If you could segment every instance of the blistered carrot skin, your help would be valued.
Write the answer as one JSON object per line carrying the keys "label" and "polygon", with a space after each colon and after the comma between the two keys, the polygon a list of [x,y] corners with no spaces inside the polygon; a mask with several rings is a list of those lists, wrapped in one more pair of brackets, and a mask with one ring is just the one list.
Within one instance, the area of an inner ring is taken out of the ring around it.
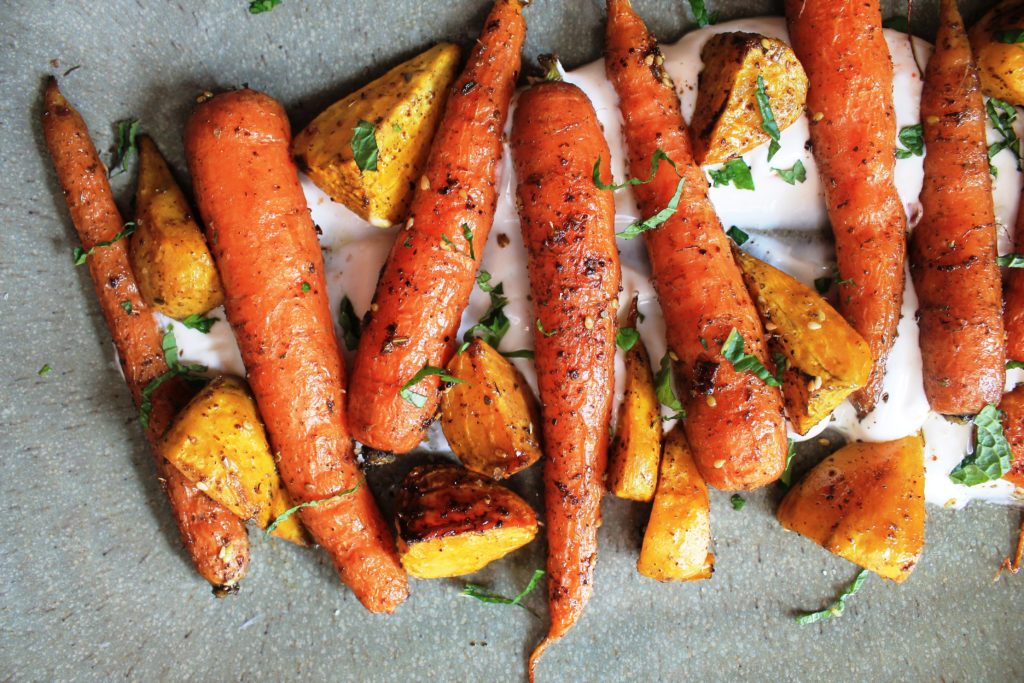
{"label": "blistered carrot skin", "polygon": [[1012,454],[1011,470],[1003,477],[1016,486],[1024,488],[1024,384],[1020,384],[1012,391],[1005,394],[999,403],[999,409],[1003,412],[1002,422],[1005,437],[1010,447]]}
{"label": "blistered carrot skin", "polygon": [[271,97],[249,89],[217,95],[196,107],[185,132],[185,147],[198,205],[226,293],[225,306],[288,493],[298,503],[325,499],[358,485],[353,493],[301,510],[302,520],[318,544],[328,550],[342,579],[369,611],[391,612],[408,596],[407,577],[398,560],[395,542],[357,465],[345,415],[345,376],[328,300],[320,245],[290,153],[290,126],[283,108]]}
{"label": "blistered carrot skin", "polygon": [[[1010,270],[1005,283],[1004,300],[1004,322],[1006,338],[1006,355],[1009,359],[1024,361],[1024,269],[1015,268]],[[1024,191],[1022,191],[1016,220],[1015,233],[1015,253],[1024,253]]]}
{"label": "blistered carrot skin", "polygon": [[896,125],[893,103],[893,65],[882,31],[879,1],[837,2],[830,0],[786,0],[786,12],[792,46],[810,78],[807,105],[814,156],[824,185],[827,207],[835,239],[839,279],[850,282],[839,286],[839,310],[868,343],[875,361],[868,384],[850,397],[861,415],[871,411],[879,398],[888,354],[896,335],[904,288],[906,215],[894,184]]}
{"label": "blistered carrot skin", "polygon": [[[785,469],[787,445],[781,393],[750,372],[736,372],[720,351],[733,327],[743,336],[746,351],[755,355],[770,369],[762,326],[730,250],[729,241],[707,195],[709,186],[702,170],[694,163],[688,135],[674,87],[662,69],[657,44],[627,0],[609,0],[605,69],[619,96],[631,177],[647,178],[653,154],[660,148],[670,157],[685,179],[676,213],[659,227],[645,233],[654,281],[667,324],[667,345],[677,358],[677,377],[681,380],[680,397],[688,414],[683,425],[701,474],[711,486],[726,490],[758,488],[777,479]],[[653,182],[633,187],[641,211],[648,217],[668,206],[680,179],[671,166],[662,161]]]}
{"label": "blistered carrot skin", "polygon": [[978,74],[955,0],[942,0],[936,46],[927,66],[920,109],[925,143],[924,178],[921,194],[922,217],[910,240],[911,272],[919,301],[918,313],[925,393],[932,410],[949,415],[977,414],[986,404],[999,402],[1005,383],[1005,356],[1001,283],[997,257],[997,237],[987,152],[986,115]]}
{"label": "blistered carrot skin", "polygon": [[438,408],[440,384],[437,376],[426,377],[414,389],[428,398],[421,408],[402,398],[399,391],[425,366],[445,367],[455,351],[460,320],[466,307],[492,223],[497,197],[497,176],[502,154],[502,135],[520,67],[520,53],[526,30],[520,0],[497,0],[464,69],[453,86],[422,177],[416,189],[405,230],[400,230],[380,278],[355,359],[350,387],[349,420],[356,439],[374,448],[405,453],[419,445]]}
{"label": "blistered carrot skin", "polygon": [[591,103],[578,87],[560,82],[543,82],[521,93],[513,120],[511,147],[518,181],[517,192],[523,236],[527,248],[531,293],[539,326],[534,333],[535,363],[542,406],[545,460],[544,485],[548,547],[547,574],[551,625],[547,636],[530,658],[530,676],[542,651],[575,624],[592,594],[613,390],[617,298],[621,277],[614,231],[614,200],[612,190],[599,190],[592,181],[593,164],[600,156],[605,177],[609,172],[609,151]]}
{"label": "blistered carrot skin", "polygon": [[[46,140],[71,217],[84,249],[88,250],[101,242],[110,240],[123,229],[123,222],[112,196],[105,168],[91,140],[84,120],[62,95],[55,79],[50,79],[44,97],[43,127]],[[87,262],[104,317],[112,336],[126,381],[137,407],[141,402],[143,389],[154,379],[168,370],[161,348],[161,334],[152,310],[148,308],[139,293],[127,256],[127,240],[121,239],[107,247],[97,248],[88,258]],[[218,594],[235,589],[246,573],[249,560],[249,542],[244,524],[239,518],[194,487],[163,458],[155,456],[158,475],[170,500],[173,514],[184,543],[199,574],[212,584]],[[153,447],[188,396],[188,389],[180,379],[161,384],[151,397],[152,410],[145,433]]]}

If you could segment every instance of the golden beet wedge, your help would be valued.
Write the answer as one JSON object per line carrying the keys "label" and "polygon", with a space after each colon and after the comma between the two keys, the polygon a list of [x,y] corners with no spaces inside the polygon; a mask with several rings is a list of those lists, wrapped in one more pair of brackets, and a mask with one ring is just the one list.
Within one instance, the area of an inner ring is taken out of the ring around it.
{"label": "golden beet wedge", "polygon": [[[607,478],[609,490],[618,497],[647,503],[654,497],[661,455],[662,425],[659,401],[657,397],[649,356],[643,341],[637,333],[635,343],[625,354],[625,388],[617,419],[614,437],[610,448]],[[628,321],[628,329],[636,330],[637,302],[634,298]]]}
{"label": "golden beet wedge", "polygon": [[168,316],[179,320],[194,314],[202,314],[224,303],[224,294],[220,279],[202,231],[183,192],[154,142],[147,135],[138,137],[139,175],[136,196],[136,229],[131,238],[129,253],[132,268],[141,294],[146,303]]}
{"label": "golden beet wedge", "polygon": [[797,433],[804,434],[826,417],[853,392],[864,386],[869,377],[872,365],[870,350],[866,342],[824,298],[789,275],[738,249],[734,249],[736,259],[766,330],[770,350],[785,357],[786,369],[782,377],[782,391],[787,415]]}
{"label": "golden beet wedge", "polygon": [[711,540],[710,505],[706,484],[697,469],[682,429],[678,425],[666,435],[656,491],[637,566],[640,574],[661,581],[690,581],[710,578],[713,572],[714,555],[709,552]]}
{"label": "golden beet wedge", "polygon": [[1007,0],[998,4],[985,14],[969,32],[969,38],[979,71],[983,93],[998,98],[1016,106],[1024,106],[1024,43],[1015,40],[1024,29],[1024,0]]}
{"label": "golden beet wedge", "polygon": [[[252,519],[262,528],[266,528],[275,518],[293,505],[282,485],[255,402],[244,380],[230,376],[219,376],[207,384],[181,411],[158,445],[159,453],[200,489],[243,519]],[[307,545],[307,538],[297,516],[293,515],[277,526],[272,535],[302,545]]]}
{"label": "golden beet wedge", "polygon": [[768,141],[770,136],[762,129],[763,117],[756,97],[758,76],[762,77],[772,113],[780,131],[794,123],[803,114],[808,86],[806,73],[790,47],[781,41],[754,33],[732,32],[713,35],[703,47],[701,55],[704,66],[699,78],[698,94],[695,112],[690,125],[695,160],[701,165],[718,164],[738,156]]}
{"label": "golden beet wedge", "polygon": [[532,465],[541,457],[539,404],[528,383],[511,362],[478,337],[464,350],[454,356],[447,368],[449,375],[464,380],[441,395],[441,425],[452,451],[468,469],[495,479],[506,478]]}
{"label": "golden beet wedge", "polygon": [[920,434],[889,442],[860,442],[847,445],[821,462],[786,494],[776,514],[782,526],[807,537],[833,553],[895,582],[902,582],[908,577],[920,558],[923,549],[925,521],[923,440]]}
{"label": "golden beet wedge", "polygon": [[515,493],[486,477],[455,465],[418,466],[409,472],[399,489],[396,521],[399,553],[403,565],[410,575],[419,578],[438,578],[459,576],[472,573],[528,543],[534,538],[538,529],[537,517],[533,509]]}
{"label": "golden beet wedge", "polygon": [[[392,69],[379,78],[327,108],[294,138],[292,150],[298,166],[326,193],[377,227],[389,227],[406,219],[414,187],[418,183],[459,62],[459,48],[453,44],[442,43]],[[376,170],[359,170],[353,150],[353,138],[361,121],[371,125],[377,151]]]}

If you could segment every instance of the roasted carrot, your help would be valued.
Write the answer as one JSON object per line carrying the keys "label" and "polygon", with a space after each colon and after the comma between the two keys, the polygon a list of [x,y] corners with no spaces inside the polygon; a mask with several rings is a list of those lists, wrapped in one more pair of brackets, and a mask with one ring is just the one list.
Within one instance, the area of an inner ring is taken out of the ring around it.
{"label": "roasted carrot", "polygon": [[893,65],[882,31],[879,1],[837,2],[830,0],[786,0],[785,6],[792,46],[809,76],[808,109],[813,152],[825,190],[826,203],[835,239],[839,277],[839,310],[868,343],[875,363],[868,383],[850,397],[861,414],[870,413],[879,397],[888,354],[895,338],[902,302],[904,285],[906,214],[893,182],[896,130],[893,100]]}
{"label": "roasted carrot", "polygon": [[662,161],[652,182],[633,186],[640,210],[648,217],[667,208],[676,192],[681,174],[683,182],[676,212],[659,226],[645,233],[655,286],[667,325],[667,345],[676,358],[686,416],[684,428],[699,470],[708,483],[720,489],[751,489],[776,480],[785,469],[787,446],[781,394],[750,371],[737,371],[720,351],[734,328],[742,337],[746,351],[771,368],[760,320],[730,250],[729,242],[708,196],[708,184],[702,170],[694,163],[688,134],[674,87],[661,67],[662,57],[654,39],[627,0],[608,0],[606,71],[618,94],[631,176],[646,179],[655,154],[661,149],[676,167]]}
{"label": "roasted carrot", "polygon": [[909,242],[911,272],[919,302],[918,313],[925,393],[933,411],[952,415],[976,414],[988,403],[997,403],[1005,385],[1005,355],[1001,284],[997,255],[997,235],[987,152],[986,115],[977,69],[955,0],[941,0],[938,37],[924,77],[921,110],[925,146],[924,177],[921,195],[922,217]]}
{"label": "roasted carrot", "polygon": [[324,501],[301,509],[302,520],[316,542],[329,552],[342,579],[370,611],[391,612],[408,596],[407,577],[399,562],[394,540],[356,463],[345,415],[345,375],[329,306],[320,245],[289,150],[291,132],[288,119],[280,104],[265,94],[246,89],[217,95],[198,106],[186,124],[185,147],[198,205],[226,293],[225,307],[287,491],[296,503]]}
{"label": "roasted carrot", "polygon": [[[113,199],[105,168],[93,145],[84,120],[62,94],[55,79],[51,78],[45,91],[43,117],[44,134],[73,223],[84,249],[91,252],[87,262],[104,317],[113,338],[121,367],[136,406],[141,406],[143,389],[168,370],[162,351],[160,331],[152,310],[144,303],[129,264],[125,238],[106,246],[97,246],[102,242],[110,242],[125,226]],[[193,486],[165,459],[156,456],[157,473],[167,493],[182,538],[200,575],[212,584],[217,595],[234,590],[245,575],[249,561],[249,543],[243,521]],[[180,378],[162,383],[152,394],[146,437],[153,448],[177,411],[188,399],[188,388]]]}
{"label": "roasted carrot", "polygon": [[617,298],[620,282],[620,267],[614,232],[614,200],[612,191],[596,188],[591,177],[594,163],[600,156],[603,173],[609,173],[609,151],[591,103],[579,87],[551,80],[531,87],[520,95],[513,121],[511,147],[518,181],[517,192],[523,236],[527,248],[531,295],[536,309],[535,362],[542,407],[545,456],[544,487],[548,549],[547,568],[550,620],[549,632],[530,658],[530,678],[542,651],[575,624],[592,594],[613,390]]}
{"label": "roasted carrot", "polygon": [[[1024,361],[1024,269],[1014,268],[1008,273],[1004,295],[1004,322],[1006,337],[1006,357],[1013,360]],[[1022,190],[1017,213],[1014,236],[1015,240],[1015,252],[1024,254],[1024,190]]]}
{"label": "roasted carrot", "polygon": [[420,443],[438,408],[440,383],[438,376],[429,376],[415,384],[415,393],[425,400],[402,398],[402,389],[426,366],[445,367],[454,353],[459,323],[470,296],[481,257],[492,223],[497,197],[496,179],[502,153],[502,134],[520,66],[520,53],[525,33],[521,0],[497,0],[464,70],[451,90],[424,172],[416,188],[405,230],[400,231],[382,272],[355,359],[349,391],[349,419],[355,439],[378,449],[405,453]]}

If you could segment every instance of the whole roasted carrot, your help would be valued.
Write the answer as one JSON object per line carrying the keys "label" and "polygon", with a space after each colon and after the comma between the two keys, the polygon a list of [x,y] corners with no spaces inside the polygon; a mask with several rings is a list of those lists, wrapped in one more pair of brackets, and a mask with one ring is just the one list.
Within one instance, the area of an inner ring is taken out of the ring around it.
{"label": "whole roasted carrot", "polygon": [[[1004,322],[1006,337],[1006,357],[1013,360],[1024,361],[1024,269],[1014,268],[1008,273],[1004,295]],[[1015,253],[1024,253],[1024,190],[1022,190],[1015,225]]]}
{"label": "whole roasted carrot", "polygon": [[544,82],[527,89],[519,98],[512,126],[511,147],[518,180],[517,192],[524,241],[527,248],[531,293],[536,310],[535,361],[542,407],[545,456],[544,485],[548,547],[547,571],[551,625],[547,636],[530,657],[530,676],[543,649],[566,633],[579,618],[592,593],[613,389],[617,298],[620,282],[620,267],[614,232],[614,201],[612,191],[596,188],[591,177],[594,163],[600,156],[604,174],[608,173],[609,151],[591,103],[578,87],[560,82]]}
{"label": "whole roasted carrot", "polygon": [[910,240],[911,272],[919,302],[918,312],[925,393],[932,410],[948,415],[977,414],[986,404],[998,402],[1005,384],[1005,353],[1000,269],[997,264],[997,237],[987,151],[986,115],[977,68],[973,61],[966,31],[954,0],[941,0],[939,26],[935,49],[929,61],[923,85],[921,115],[925,145],[924,178],[920,199],[924,213]]}
{"label": "whole roasted carrot", "polygon": [[449,97],[423,175],[415,191],[406,228],[400,231],[382,272],[358,348],[349,389],[349,420],[356,439],[377,449],[406,453],[420,443],[436,412],[439,400],[439,377],[431,375],[412,386],[405,387],[426,366],[445,367],[454,352],[459,324],[470,296],[480,260],[492,223],[497,197],[496,179],[502,152],[502,134],[520,66],[520,53],[525,33],[521,0],[497,0],[487,19],[481,35]]}
{"label": "whole roasted carrot", "polygon": [[745,350],[770,368],[762,326],[730,250],[729,242],[707,194],[708,184],[702,170],[694,163],[687,131],[673,85],[661,67],[661,56],[656,43],[627,0],[608,0],[606,71],[618,94],[631,176],[645,178],[659,149],[676,165],[661,162],[653,181],[633,187],[641,211],[649,217],[669,207],[676,191],[680,191],[677,210],[669,219],[645,233],[656,288],[667,325],[667,345],[676,358],[687,415],[683,425],[698,467],[708,483],[720,489],[751,489],[770,483],[784,472],[787,448],[781,393],[750,371],[737,371],[720,351],[734,328],[743,338]]}
{"label": "whole roasted carrot", "polygon": [[838,270],[843,283],[839,287],[839,310],[868,343],[875,363],[867,385],[852,395],[851,400],[862,415],[872,410],[879,396],[889,351],[895,338],[901,308],[904,284],[906,215],[893,181],[895,157],[896,127],[893,103],[893,66],[882,31],[879,1],[837,2],[829,0],[786,0],[786,11],[792,46],[810,78],[807,102],[814,156],[824,185],[828,211],[836,244]]}
{"label": "whole roasted carrot", "polygon": [[[44,95],[43,126],[44,134],[69,211],[83,248],[91,252],[87,261],[100,305],[115,345],[126,382],[137,406],[141,406],[144,388],[168,370],[161,346],[161,336],[155,316],[141,297],[128,260],[125,238],[103,247],[99,244],[112,241],[125,227],[113,199],[104,166],[95,149],[83,119],[62,94],[55,79],[50,79]],[[166,459],[156,456],[157,473],[165,487],[180,534],[198,572],[220,594],[234,590],[247,571],[249,560],[249,542],[243,521],[193,486]],[[152,394],[146,435],[156,454],[155,445],[179,409],[188,399],[188,390],[181,378],[163,382]]]}
{"label": "whole roasted carrot", "polygon": [[282,106],[267,95],[249,89],[221,94],[198,105],[186,126],[185,147],[197,201],[226,294],[225,306],[287,491],[297,503],[322,501],[301,510],[302,520],[316,542],[329,552],[342,579],[370,611],[391,612],[408,596],[407,577],[400,564],[394,540],[357,465],[345,416],[345,375],[328,301],[321,250],[289,150],[291,130]]}

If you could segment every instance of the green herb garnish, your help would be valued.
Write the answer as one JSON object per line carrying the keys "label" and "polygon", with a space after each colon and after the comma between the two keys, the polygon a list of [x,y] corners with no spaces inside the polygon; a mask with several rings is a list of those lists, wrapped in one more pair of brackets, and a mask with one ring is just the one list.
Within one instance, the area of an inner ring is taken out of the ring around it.
{"label": "green herb garnish", "polygon": [[973,486],[989,481],[1000,479],[1011,469],[1012,453],[1004,435],[1001,419],[1003,414],[994,405],[988,404],[971,420],[976,427],[974,451],[962,460],[949,475],[953,481],[968,486]]}
{"label": "green herb garnish", "polygon": [[361,323],[348,296],[344,296],[340,304],[339,317],[338,321],[343,333],[343,337],[346,348],[350,351],[354,351],[358,346],[361,333]]}
{"label": "green herb garnish", "polygon": [[658,227],[672,216],[676,212],[685,180],[685,178],[680,177],[678,184],[673,196],[669,201],[666,207],[647,219],[642,219],[631,224],[623,231],[615,234],[616,236],[624,239],[632,239],[647,231]]}
{"label": "green herb garnish", "polygon": [[209,333],[212,326],[220,319],[215,317],[206,317],[200,314],[191,314],[180,321],[186,328],[195,329],[205,334]]}
{"label": "green herb garnish", "polygon": [[624,351],[630,351],[640,338],[638,330],[632,327],[620,327],[616,334],[616,345]]}
{"label": "green herb garnish", "polygon": [[738,511],[743,509],[746,503],[745,499],[739,494],[733,494],[730,498],[730,502],[733,509]]}
{"label": "green herb garnish", "polygon": [[467,241],[469,249],[469,259],[476,261],[473,239],[474,241],[474,235],[473,231],[467,223],[463,223],[461,227],[464,238]]}
{"label": "green herb garnish", "polygon": [[1019,369],[1024,369],[1024,361],[1014,360],[1010,360],[1006,362],[1005,368],[1006,370]]}
{"label": "green herb garnish", "polygon": [[536,327],[539,332],[541,332],[544,337],[550,337],[556,334],[557,330],[546,331],[539,317],[536,320]]}
{"label": "green herb garnish", "polygon": [[392,123],[391,127],[394,133],[399,133],[399,134],[403,132],[403,130],[401,126],[397,123]]}
{"label": "green herb garnish", "polygon": [[501,341],[510,328],[510,322],[504,312],[504,308],[508,303],[508,299],[504,295],[502,282],[489,289],[490,305],[488,309],[478,322],[467,330],[463,337],[464,344],[462,351],[474,337],[479,336],[493,348],[497,349]]}
{"label": "green herb garnish", "polygon": [[805,182],[807,177],[805,166],[803,165],[802,161],[798,160],[788,169],[785,169],[772,167],[771,170],[775,172],[782,180],[791,185]]}
{"label": "green herb garnish", "polygon": [[722,347],[721,352],[725,359],[729,361],[737,372],[751,371],[770,386],[776,387],[781,386],[779,380],[774,377],[757,357],[744,352],[744,339],[737,329],[733,328]]}
{"label": "green herb garnish", "polygon": [[1011,253],[997,257],[997,262],[999,266],[1011,268],[1024,268],[1024,254],[1014,253]]}
{"label": "green herb garnish", "polygon": [[600,155],[594,165],[592,173],[592,179],[594,184],[598,189],[605,190],[618,190],[630,186],[648,184],[654,180],[659,163],[662,159],[671,165],[678,175],[678,170],[675,163],[663,150],[659,148],[654,153],[651,160],[649,176],[646,180],[635,178],[631,178],[620,184],[611,183],[607,184],[603,183],[600,178],[601,172],[600,166],[602,158]]}
{"label": "green herb garnish", "polygon": [[545,574],[544,570],[536,569],[525,588],[513,598],[508,598],[492,592],[480,585],[469,583],[464,586],[462,595],[470,597],[485,603],[498,604],[516,605],[528,610],[525,605],[522,604],[522,600],[536,588],[540,580]]}
{"label": "green herb garnish", "polygon": [[737,246],[741,246],[747,242],[750,239],[749,234],[736,226],[731,226],[726,233],[729,238],[735,242]]}
{"label": "green herb garnish", "polygon": [[399,393],[401,398],[418,408],[423,408],[427,402],[427,396],[411,390],[419,383],[428,376],[438,376],[442,382],[453,384],[464,383],[464,380],[448,375],[445,369],[428,365],[424,365],[402,388]]}
{"label": "green herb garnish", "polygon": [[126,300],[121,302],[120,301],[120,306],[129,314],[133,312],[133,306],[130,300]]}
{"label": "green herb garnish", "polygon": [[307,282],[303,281],[301,285],[301,291],[304,293],[308,293],[311,289],[311,285]]}
{"label": "green herb garnish", "polygon": [[520,350],[508,351],[500,351],[501,355],[507,358],[517,358],[534,359],[534,351],[530,349],[518,349]]}
{"label": "green herb garnish", "polygon": [[1003,139],[989,146],[988,155],[990,159],[1004,149],[1011,151],[1015,156],[1018,172],[1022,169],[1020,141],[1013,127],[1017,116],[1016,107],[996,98],[989,98],[986,104],[986,109],[993,125]]}
{"label": "green herb garnish", "polygon": [[75,247],[73,251],[73,261],[75,266],[79,266],[84,264],[89,256],[93,254],[97,249],[111,246],[120,240],[130,236],[136,231],[136,222],[130,221],[123,224],[123,229],[114,236],[111,240],[98,242],[87,251],[79,247]]}
{"label": "green herb garnish", "polygon": [[853,278],[841,279],[839,274],[838,269],[834,269],[832,275],[820,277],[814,280],[815,287],[819,294],[826,295],[831,288],[832,284],[841,285],[852,285],[856,283]]}
{"label": "green herb garnish", "polygon": [[851,584],[844,589],[835,602],[824,609],[816,612],[804,613],[795,618],[796,622],[801,625],[805,625],[833,617],[841,616],[844,612],[847,599],[856,593],[867,578],[869,573],[867,569],[862,569],[857,575]]}
{"label": "green herb garnish", "polygon": [[760,73],[757,78],[757,82],[755,92],[755,98],[757,102],[762,120],[761,127],[764,132],[768,134],[771,139],[768,151],[767,160],[770,161],[780,148],[780,138],[781,134],[770,105],[770,99],[766,92],[763,76]]}
{"label": "green herb garnish", "polygon": [[249,12],[252,14],[258,14],[270,11],[280,4],[281,4],[282,0],[252,0],[249,5]]}
{"label": "green herb garnish", "polygon": [[749,165],[741,158],[737,158],[726,162],[721,169],[713,169],[708,171],[714,187],[727,186],[731,183],[738,189],[753,190],[755,189],[754,183]]}
{"label": "green herb garnish", "polygon": [[689,0],[689,2],[695,21],[699,27],[705,27],[712,23],[714,23],[715,17],[708,14],[704,0]]}
{"label": "green herb garnish", "polygon": [[115,134],[116,142],[115,149],[111,158],[111,165],[107,176],[115,177],[127,171],[126,163],[132,152],[137,152],[136,141],[139,125],[138,119],[125,119],[115,123]]}
{"label": "green herb garnish", "polygon": [[161,341],[161,348],[164,354],[164,358],[169,369],[149,382],[142,390],[139,411],[139,420],[144,428],[148,428],[150,414],[152,410],[151,396],[164,383],[176,377],[181,376],[187,379],[195,379],[198,373],[202,373],[208,371],[206,366],[195,364],[191,365],[180,363],[178,356],[178,349],[173,329],[173,325],[169,325]]}
{"label": "green herb garnish", "polygon": [[669,353],[665,353],[660,362],[660,367],[654,378],[656,393],[660,403],[672,410],[675,414],[667,419],[680,419],[686,417],[686,412],[675,392],[672,385],[672,361]]}
{"label": "green herb garnish", "polygon": [[294,506],[288,509],[274,519],[267,527],[264,533],[264,537],[269,537],[278,526],[285,521],[302,508],[317,506],[333,501],[353,493],[360,487],[363,481],[359,481],[355,486],[328,497],[321,499],[305,502]]}
{"label": "green herb garnish", "polygon": [[1007,44],[1024,43],[1024,28],[1015,28],[1012,29],[996,31],[993,36],[997,42]]}
{"label": "green herb garnish", "polygon": [[376,172],[379,152],[375,136],[375,127],[373,123],[360,119],[354,128],[354,132],[351,142],[354,162],[361,172],[372,171]]}
{"label": "green herb garnish", "polygon": [[901,128],[898,135],[898,140],[905,147],[901,148],[897,148],[895,153],[897,159],[904,159],[914,156],[923,156],[924,150],[923,129],[923,125],[919,123]]}
{"label": "green herb garnish", "polygon": [[37,375],[41,377],[48,375],[52,372],[52,368],[49,364],[45,364],[37,371]]}
{"label": "green herb garnish", "polygon": [[795,443],[794,439],[788,439],[788,447],[786,464],[783,474],[779,477],[779,481],[784,485],[788,487],[791,483],[792,473],[792,466],[793,460],[796,454]]}
{"label": "green herb garnish", "polygon": [[492,276],[487,270],[481,270],[477,276],[476,281],[481,290],[487,293],[493,292],[494,287],[490,283]]}

